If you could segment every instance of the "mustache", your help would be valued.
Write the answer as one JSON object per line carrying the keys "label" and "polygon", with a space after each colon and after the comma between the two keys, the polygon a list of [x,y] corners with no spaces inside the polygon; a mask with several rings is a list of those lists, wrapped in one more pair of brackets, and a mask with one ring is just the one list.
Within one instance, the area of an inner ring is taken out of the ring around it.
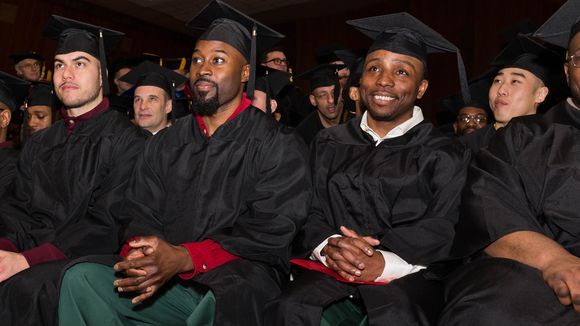
{"label": "mustache", "polygon": [[198,83],[203,82],[209,83],[217,87],[217,84],[213,81],[209,79],[206,77],[201,77],[197,79],[194,83],[194,85],[198,85]]}
{"label": "mustache", "polygon": [[61,88],[66,85],[70,85],[75,87],[79,87],[79,85],[75,83],[67,81],[68,82],[63,82],[57,87]]}

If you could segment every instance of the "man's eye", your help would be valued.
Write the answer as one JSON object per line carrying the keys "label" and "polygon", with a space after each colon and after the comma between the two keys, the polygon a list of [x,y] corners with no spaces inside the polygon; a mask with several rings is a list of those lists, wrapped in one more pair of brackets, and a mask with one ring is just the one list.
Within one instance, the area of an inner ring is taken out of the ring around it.
{"label": "man's eye", "polygon": [[198,64],[202,63],[203,60],[200,58],[193,58],[192,61],[194,64]]}
{"label": "man's eye", "polygon": [[225,62],[226,61],[222,58],[214,58],[213,61],[215,64],[221,64]]}
{"label": "man's eye", "polygon": [[398,69],[396,72],[397,76],[398,75],[408,76],[409,75],[408,72],[402,69]]}

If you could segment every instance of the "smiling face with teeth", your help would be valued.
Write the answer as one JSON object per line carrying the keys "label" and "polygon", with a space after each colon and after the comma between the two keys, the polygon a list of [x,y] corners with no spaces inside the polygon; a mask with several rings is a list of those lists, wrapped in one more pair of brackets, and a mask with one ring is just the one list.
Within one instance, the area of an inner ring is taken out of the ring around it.
{"label": "smiling face with teeth", "polygon": [[372,52],[367,55],[359,89],[361,99],[367,108],[369,125],[376,132],[385,134],[398,125],[411,118],[415,102],[423,96],[428,86],[428,81],[424,79],[424,68],[421,61],[411,56],[380,49]]}

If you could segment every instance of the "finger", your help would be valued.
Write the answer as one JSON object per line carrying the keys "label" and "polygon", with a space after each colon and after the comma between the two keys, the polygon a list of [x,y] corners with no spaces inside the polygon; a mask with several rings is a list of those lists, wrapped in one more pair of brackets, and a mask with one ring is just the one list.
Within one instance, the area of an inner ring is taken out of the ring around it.
{"label": "finger", "polygon": [[361,238],[365,241],[370,245],[372,246],[376,246],[380,245],[380,241],[378,239],[368,236],[364,236],[366,237]]}
{"label": "finger", "polygon": [[372,256],[374,253],[374,249],[365,241],[361,239],[357,238],[342,238],[342,241],[337,242],[338,246],[342,249],[346,249],[354,255],[356,256],[361,255]]}
{"label": "finger", "polygon": [[565,306],[573,304],[572,303],[571,296],[568,287],[564,281],[558,278],[552,278],[548,280],[548,285],[552,288],[561,304],[565,305]]}
{"label": "finger", "polygon": [[151,265],[154,263],[152,258],[149,256],[144,256],[144,257],[132,260],[125,260],[115,264],[114,267],[115,271],[122,271],[130,269],[135,269],[140,268]]}
{"label": "finger", "polygon": [[[114,287],[118,288],[119,292],[128,292],[135,291],[136,287],[138,290],[138,287],[149,279],[150,279],[150,276],[141,276],[137,277],[130,277],[126,278],[118,279],[113,282]],[[145,289],[146,286],[141,287]]]}
{"label": "finger", "polygon": [[151,236],[147,236],[143,237],[140,237],[133,240],[129,242],[129,246],[133,248],[137,248],[147,246],[155,247],[157,243],[157,237]]}
{"label": "finger", "polygon": [[125,275],[131,277],[145,276],[148,274],[146,270],[142,269],[128,269],[124,271],[124,273]]}
{"label": "finger", "polygon": [[354,237],[356,238],[361,237],[355,231],[344,226],[341,226],[340,229],[341,232],[344,236],[349,237]]}
{"label": "finger", "polygon": [[328,256],[326,262],[328,267],[337,272],[341,271],[346,273],[352,276],[358,276],[362,275],[362,271],[358,269],[353,265],[349,263],[349,262],[342,259],[336,259],[331,256],[329,258]]}
{"label": "finger", "polygon": [[133,304],[137,304],[142,302],[152,297],[156,291],[156,289],[154,286],[150,286],[141,294],[133,298],[132,301]]}

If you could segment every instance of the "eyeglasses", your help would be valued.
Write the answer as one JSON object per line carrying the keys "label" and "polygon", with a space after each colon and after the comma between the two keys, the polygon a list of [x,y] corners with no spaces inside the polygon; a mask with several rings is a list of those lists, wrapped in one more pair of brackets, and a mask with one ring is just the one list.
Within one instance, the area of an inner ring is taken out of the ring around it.
{"label": "eyeglasses", "polygon": [[19,67],[29,70],[33,69],[37,69],[41,66],[37,63],[29,63],[25,64],[19,65]]}
{"label": "eyeglasses", "polygon": [[571,55],[568,61],[574,68],[580,68],[580,53],[576,53],[572,55]]}
{"label": "eyeglasses", "polygon": [[474,123],[479,124],[487,121],[487,117],[485,115],[477,114],[473,115],[469,114],[460,114],[457,118],[458,121],[463,123],[466,124],[470,122],[471,121],[476,122]]}
{"label": "eyeglasses", "polygon": [[272,62],[277,65],[282,65],[286,66],[288,65],[288,61],[285,57],[284,59],[280,58],[274,58],[269,60],[264,62],[264,63],[268,63]]}

